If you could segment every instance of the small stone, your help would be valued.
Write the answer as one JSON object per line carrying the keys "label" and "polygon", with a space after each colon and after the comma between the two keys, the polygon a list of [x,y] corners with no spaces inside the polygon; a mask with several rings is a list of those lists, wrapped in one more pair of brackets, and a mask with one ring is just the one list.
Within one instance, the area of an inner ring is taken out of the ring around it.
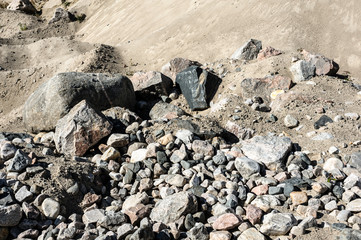
{"label": "small stone", "polygon": [[93,209],[88,211],[87,211],[83,214],[82,219],[83,223],[86,225],[91,223],[95,223],[99,221],[103,218],[105,217],[104,211],[99,209]]}
{"label": "small stone", "polygon": [[147,149],[140,149],[136,150],[131,153],[131,157],[130,162],[133,163],[142,161],[146,159],[147,157]]}
{"label": "small stone", "polygon": [[335,200],[333,200],[331,201],[326,204],[325,205],[325,210],[330,211],[336,210],[338,208],[337,205],[337,204]]}
{"label": "small stone", "polygon": [[32,200],[33,198],[33,193],[32,193],[29,191],[27,186],[25,186],[21,187],[16,193],[15,196],[16,200],[20,202]]}
{"label": "small stone", "polygon": [[352,212],[361,212],[361,199],[357,199],[353,200],[346,205],[346,210],[348,210]]}
{"label": "small stone", "polygon": [[337,216],[337,220],[341,222],[347,222],[347,221],[351,214],[351,211],[347,210],[341,210]]}
{"label": "small stone", "polygon": [[338,154],[339,153],[339,149],[337,147],[333,146],[331,146],[328,151],[329,151],[330,154]]}
{"label": "small stone", "polygon": [[317,120],[314,124],[314,128],[317,129],[321,128],[321,127],[325,126],[329,123],[331,123],[334,121],[331,118],[325,115],[322,116],[318,119],[320,120]]}
{"label": "small stone", "polygon": [[50,198],[47,198],[42,202],[41,206],[44,214],[47,218],[52,219],[56,219],[60,212],[60,204],[56,201]]}
{"label": "small stone", "polygon": [[106,161],[115,160],[119,158],[121,157],[119,156],[121,156],[119,151],[112,147],[109,147],[103,154],[101,157],[101,160]]}
{"label": "small stone", "polygon": [[246,216],[249,221],[254,225],[261,222],[261,219],[263,215],[263,211],[261,209],[250,204],[250,205],[247,206],[246,211]]}
{"label": "small stone", "polygon": [[288,233],[291,229],[291,228],[297,224],[297,221],[293,215],[294,214],[286,213],[271,213],[264,216],[263,224],[260,229],[260,230],[263,234],[270,235],[284,235]]}
{"label": "small stone", "polygon": [[121,148],[128,145],[129,143],[129,135],[127,134],[121,134],[115,133],[110,135],[107,141],[107,145],[116,148]]}
{"label": "small stone", "polygon": [[304,192],[291,192],[290,195],[292,202],[293,205],[300,205],[306,203],[307,203],[308,199],[307,194]]}
{"label": "small stone", "polygon": [[284,123],[286,127],[291,128],[297,127],[299,123],[297,119],[290,115],[287,115],[284,119]]}
{"label": "small stone", "polygon": [[30,165],[32,161],[23,151],[19,150],[17,150],[15,156],[11,159],[7,169],[10,172],[20,172],[25,169],[28,165]]}
{"label": "small stone", "polygon": [[214,223],[212,225],[213,229],[218,230],[228,230],[236,228],[241,222],[241,221],[235,214],[231,213],[227,213],[218,217]]}
{"label": "small stone", "polygon": [[210,238],[208,239],[213,240],[231,240],[232,236],[232,234],[230,232],[226,231],[215,231],[210,233]]}
{"label": "small stone", "polygon": [[268,193],[268,190],[269,186],[265,184],[261,185],[260,185],[253,188],[252,191],[254,193],[257,195],[264,195]]}
{"label": "small stone", "polygon": [[343,163],[340,159],[336,158],[329,158],[329,160],[328,158],[324,164],[323,169],[328,172],[330,172],[334,169],[337,169],[342,170],[343,166],[344,167]]}
{"label": "small stone", "polygon": [[266,237],[260,232],[257,229],[253,228],[249,228],[243,232],[242,233],[238,238],[237,240],[266,240]]}

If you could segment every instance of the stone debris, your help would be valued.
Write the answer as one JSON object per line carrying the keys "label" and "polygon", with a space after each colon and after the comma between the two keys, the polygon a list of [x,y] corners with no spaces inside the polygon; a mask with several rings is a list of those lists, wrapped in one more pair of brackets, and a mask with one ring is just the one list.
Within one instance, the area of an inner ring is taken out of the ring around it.
{"label": "stone debris", "polygon": [[251,39],[248,41],[242,46],[238,49],[232,54],[231,59],[238,59],[251,60],[256,59],[258,55],[262,48],[262,42],[258,40],[252,39]]}

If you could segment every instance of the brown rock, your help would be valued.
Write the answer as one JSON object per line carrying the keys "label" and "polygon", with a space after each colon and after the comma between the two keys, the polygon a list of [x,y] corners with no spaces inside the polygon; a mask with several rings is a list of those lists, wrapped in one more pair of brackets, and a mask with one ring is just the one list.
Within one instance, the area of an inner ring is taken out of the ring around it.
{"label": "brown rock", "polygon": [[257,195],[264,195],[268,193],[268,190],[269,186],[267,185],[261,185],[254,187],[252,190],[252,192],[256,194]]}
{"label": "brown rock", "polygon": [[225,128],[228,131],[233,134],[238,138],[242,140],[249,139],[253,137],[255,132],[253,129],[247,128],[242,127],[234,122],[230,121],[227,121]]}
{"label": "brown rock", "polygon": [[69,113],[62,118],[57,123],[54,138],[55,144],[58,152],[62,153],[68,157],[77,156],[83,156],[89,148],[93,146],[103,138],[111,133],[112,128],[112,124],[102,113],[91,108],[87,102],[83,100],[72,108]]}
{"label": "brown rock", "polygon": [[246,216],[248,219],[253,225],[261,222],[261,219],[263,215],[263,211],[259,208],[253,205],[248,205],[246,209]]}
{"label": "brown rock", "polygon": [[85,194],[83,200],[80,204],[80,205],[82,208],[86,208],[94,204],[95,203],[99,203],[101,201],[102,197],[99,195],[90,193],[86,193],[88,194]]}
{"label": "brown rock", "polygon": [[169,95],[173,84],[172,80],[168,77],[159,72],[151,71],[147,72],[138,72],[133,75],[130,80],[132,81],[134,87],[134,91],[140,93],[144,98],[144,94],[152,94]]}
{"label": "brown rock", "polygon": [[306,193],[301,191],[296,191],[298,192],[291,192],[290,195],[293,205],[299,205],[307,202],[308,200],[307,194]]}
{"label": "brown rock", "polygon": [[241,221],[235,214],[231,213],[227,213],[218,217],[214,223],[212,225],[213,229],[218,230],[229,230],[237,227],[241,222]]}
{"label": "brown rock", "polygon": [[261,49],[259,53],[258,54],[257,58],[258,60],[262,60],[270,57],[275,56],[282,54],[282,51],[274,49],[274,48],[269,46],[269,47],[264,48],[266,49]]}
{"label": "brown rock", "polygon": [[132,225],[137,224],[141,221],[140,220],[150,215],[150,207],[143,204],[138,204],[135,206],[127,209],[123,212],[128,216],[131,221]]}
{"label": "brown rock", "polygon": [[174,138],[172,134],[170,133],[165,135],[159,139],[158,138],[158,142],[162,145],[165,146],[170,142],[174,141]]}

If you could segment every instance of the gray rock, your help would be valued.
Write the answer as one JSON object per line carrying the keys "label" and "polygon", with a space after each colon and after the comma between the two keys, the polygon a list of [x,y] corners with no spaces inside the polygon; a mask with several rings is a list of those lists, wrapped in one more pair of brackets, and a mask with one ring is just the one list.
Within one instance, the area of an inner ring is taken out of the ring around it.
{"label": "gray rock", "polygon": [[151,227],[149,226],[145,226],[147,227],[141,227],[134,232],[130,237],[129,240],[153,240],[154,238],[154,234]]}
{"label": "gray rock", "polygon": [[280,200],[276,197],[272,195],[259,195],[261,196],[257,196],[251,203],[253,205],[263,210],[264,211],[268,210],[269,208],[273,208],[277,206],[281,206],[281,204]]}
{"label": "gray rock", "polygon": [[301,60],[291,65],[290,70],[293,75],[293,77],[295,82],[299,82],[304,81],[309,79],[315,75],[316,68],[315,67],[312,63],[309,62],[304,60]]}
{"label": "gray rock", "polygon": [[361,239],[361,231],[353,229],[346,228],[342,230],[338,236],[336,236],[336,240],[357,240]]}
{"label": "gray rock", "polygon": [[242,150],[245,155],[249,158],[254,160],[258,162],[264,163],[269,170],[274,170],[278,169],[284,165],[284,162],[292,148],[292,143],[289,138],[273,136],[274,135],[268,135],[266,136],[256,136],[249,140],[244,141],[242,145]]}
{"label": "gray rock", "polygon": [[212,159],[215,164],[220,165],[225,165],[227,163],[227,159],[225,155],[222,151],[218,150],[217,149],[217,154],[215,156],[214,155]]}
{"label": "gray rock", "polygon": [[107,145],[116,148],[120,148],[128,145],[130,140],[129,139],[129,135],[127,134],[123,134],[115,133],[110,135],[107,141]]}
{"label": "gray rock", "polygon": [[45,216],[50,219],[56,219],[58,216],[60,212],[60,206],[59,202],[56,201],[50,198],[47,198],[42,202],[41,207]]}
{"label": "gray rock", "polygon": [[117,233],[117,238],[120,239],[124,239],[128,234],[132,233],[134,228],[132,224],[128,223],[124,223],[126,224],[122,224],[119,228],[118,226]]}
{"label": "gray rock", "polygon": [[187,235],[190,240],[209,240],[209,234],[205,226],[201,223],[196,223],[196,225],[191,229],[187,232]]}
{"label": "gray rock", "polygon": [[61,21],[66,22],[70,22],[76,20],[75,16],[71,13],[65,9],[61,8],[57,8],[54,13],[53,17],[50,19],[49,24]]}
{"label": "gray rock", "polygon": [[17,150],[15,156],[11,159],[7,169],[10,172],[20,172],[26,168],[30,163],[31,165],[31,160],[27,155],[27,154],[20,150]]}
{"label": "gray rock", "polygon": [[286,213],[271,213],[264,216],[263,224],[260,229],[260,230],[263,234],[270,235],[286,235],[291,229],[291,228],[297,224],[297,221],[293,215],[294,214]]}
{"label": "gray rock", "polygon": [[349,164],[353,167],[357,169],[361,169],[361,152],[355,152],[351,154],[348,158],[348,164]]}
{"label": "gray rock", "polygon": [[194,213],[197,211],[197,207],[198,203],[195,197],[189,193],[185,192],[180,192],[175,194],[174,194],[163,199],[156,203],[155,207],[152,210],[150,216],[151,219],[156,222],[160,222],[166,224],[177,221],[181,216],[184,216],[189,213]]}
{"label": "gray rock", "polygon": [[98,221],[98,224],[106,228],[110,228],[112,226],[120,225],[124,223],[126,223],[127,219],[124,213],[120,212],[116,212],[110,211],[105,213],[107,214],[106,215]]}
{"label": "gray rock", "polygon": [[361,212],[361,199],[357,199],[350,201],[346,206],[346,210],[353,212]]}
{"label": "gray rock", "polygon": [[137,195],[132,195],[127,198],[124,202],[122,208],[122,212],[123,212],[131,208],[136,206],[137,205],[143,203],[141,204],[146,204],[149,202],[149,198],[147,194],[144,192],[140,193],[135,194]]}
{"label": "gray rock", "polygon": [[317,141],[323,141],[332,139],[335,137],[331,134],[326,132],[322,132],[318,134],[312,138],[312,140]]}
{"label": "gray rock", "polygon": [[97,110],[104,110],[116,106],[125,107],[131,109],[135,106],[135,95],[131,81],[126,77],[120,75],[116,75],[85,73],[79,73],[72,72],[68,73],[62,73],[58,74],[40,86],[27,100],[24,107],[23,118],[26,127],[30,132],[48,131],[54,129],[58,120],[64,116],[77,104],[84,99],[91,104]]}
{"label": "gray rock", "polygon": [[172,118],[174,118],[170,116],[179,117],[186,114],[182,109],[175,105],[164,102],[160,101],[162,102],[159,102],[154,105],[149,113],[150,118],[153,119],[160,119],[169,117]]}
{"label": "gray rock", "polygon": [[239,240],[266,240],[265,236],[256,229],[254,228],[249,228],[242,232],[242,234],[236,239]]}
{"label": "gray rock", "polygon": [[232,54],[231,59],[238,59],[249,60],[256,59],[258,55],[258,54],[262,48],[262,42],[258,40],[252,39],[251,39],[248,41],[242,46],[238,49]]}
{"label": "gray rock", "polygon": [[64,228],[60,229],[59,233],[58,234],[57,240],[66,240],[73,239],[75,236],[77,232],[75,227],[71,227],[73,228]]}
{"label": "gray rock", "polygon": [[318,128],[325,126],[329,123],[331,123],[334,121],[331,118],[326,115],[321,116],[314,124],[314,128],[316,129],[320,129]]}
{"label": "gray rock", "polygon": [[170,61],[170,62],[163,66],[161,71],[162,73],[170,78],[175,82],[176,78],[176,75],[180,72],[184,71],[186,69],[191,66],[201,66],[201,64],[195,61],[189,60],[190,59],[179,58],[175,58]]}
{"label": "gray rock", "polygon": [[175,175],[168,175],[166,179],[165,178],[166,183],[167,183],[173,186],[178,187],[182,187],[186,184],[186,180],[182,175],[178,174],[173,174]]}
{"label": "gray rock", "polygon": [[176,83],[179,84],[182,93],[186,99],[188,104],[192,110],[202,110],[208,108],[209,104],[217,90],[219,85],[222,81],[217,76],[210,73],[203,69],[196,66],[192,66],[177,74]]}
{"label": "gray rock", "polygon": [[[192,142],[194,138],[194,136],[193,132],[190,131],[186,129],[181,129],[177,131],[176,136],[179,140],[180,139],[183,143],[188,144]],[[361,153],[360,155],[360,160],[361,158]]]}
{"label": "gray rock", "polygon": [[9,142],[6,141],[2,142],[0,140],[0,160],[6,161],[14,157],[16,153],[17,149],[14,145]]}
{"label": "gray rock", "polygon": [[32,200],[33,198],[33,193],[29,191],[27,186],[25,185],[19,189],[16,193],[15,196],[16,200],[20,202]]}
{"label": "gray rock", "polygon": [[104,210],[98,209],[94,209],[87,211],[83,214],[82,219],[83,223],[86,225],[90,223],[95,223],[99,221],[104,218],[105,214],[104,215]]}
{"label": "gray rock", "polygon": [[337,220],[341,222],[347,222],[347,221],[351,214],[351,211],[347,210],[341,210],[337,216]]}
{"label": "gray rock", "polygon": [[7,7],[8,10],[17,10],[22,11],[29,14],[35,14],[37,11],[30,1],[28,0],[13,0]]}
{"label": "gray rock", "polygon": [[260,172],[260,165],[255,161],[246,157],[239,157],[241,158],[236,158],[235,162],[235,166],[238,171],[244,179],[249,179],[251,175],[255,174]]}
{"label": "gray rock", "polygon": [[100,112],[94,109],[84,100],[74,106],[70,112],[58,121],[55,132],[54,139],[57,150],[68,157],[77,156],[83,156],[89,148],[93,146],[103,138],[111,133],[112,127],[112,123]]}
{"label": "gray rock", "polygon": [[168,96],[170,93],[173,84],[172,80],[168,77],[159,72],[151,71],[147,72],[136,72],[130,79],[132,82],[134,89],[138,98],[138,94],[141,99],[149,100],[149,97],[151,97],[155,95],[159,95],[157,96],[163,95]]}
{"label": "gray rock", "polygon": [[286,117],[284,119],[284,123],[286,127],[291,128],[297,127],[299,123],[297,119],[290,115],[286,115]]}
{"label": "gray rock", "polygon": [[18,225],[22,217],[22,210],[20,206],[21,205],[15,204],[14,205],[8,206],[0,206],[0,226],[3,227],[10,227]]}

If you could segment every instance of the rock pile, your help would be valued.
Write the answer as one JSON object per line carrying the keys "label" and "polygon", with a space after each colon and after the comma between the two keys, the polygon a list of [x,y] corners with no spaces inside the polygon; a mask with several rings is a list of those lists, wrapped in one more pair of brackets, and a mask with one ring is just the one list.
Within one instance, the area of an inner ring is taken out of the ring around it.
{"label": "rock pile", "polygon": [[[283,133],[258,135],[251,129],[243,128],[231,121],[223,128],[205,118],[198,120],[189,115],[180,107],[167,102],[175,91],[170,80],[159,72],[136,73],[131,80],[122,76],[110,77],[100,74],[66,73],[57,75],[42,86],[30,97],[25,106],[24,120],[29,129],[35,132],[46,129],[35,136],[10,134],[6,133],[0,134],[0,160],[2,167],[0,174],[0,238],[35,239],[202,239],[242,240],[276,238],[281,239],[300,237],[312,228],[328,228],[339,232],[338,239],[357,239],[361,234],[361,172],[361,151],[342,157],[338,148],[333,147],[319,159],[314,159]],[[178,60],[171,61],[172,70],[177,72],[175,79],[191,110],[199,110],[207,108],[220,83],[220,79],[208,69],[192,65],[191,61]],[[268,97],[276,90],[288,91],[292,85],[291,79],[277,75],[264,78],[245,79],[241,82],[244,92],[243,97],[259,104],[257,110],[266,108],[273,99]],[[234,54],[232,58],[258,61],[282,53],[268,48],[256,59],[262,47],[261,41],[251,40]],[[312,63],[312,75],[335,74],[336,63],[318,55],[305,54],[304,64]],[[145,99],[136,102],[134,89],[140,95],[149,93],[163,100],[153,105],[149,113],[150,119],[143,120],[131,110],[136,104],[139,110]],[[290,114],[283,119],[286,128],[296,128],[300,122]],[[321,128],[334,120],[325,115],[315,122],[315,129]],[[336,220],[332,224],[322,219],[323,214]],[[266,106],[259,102],[259,98],[264,98]],[[357,119],[354,114],[346,117]],[[74,170],[82,167],[81,173]]]}

